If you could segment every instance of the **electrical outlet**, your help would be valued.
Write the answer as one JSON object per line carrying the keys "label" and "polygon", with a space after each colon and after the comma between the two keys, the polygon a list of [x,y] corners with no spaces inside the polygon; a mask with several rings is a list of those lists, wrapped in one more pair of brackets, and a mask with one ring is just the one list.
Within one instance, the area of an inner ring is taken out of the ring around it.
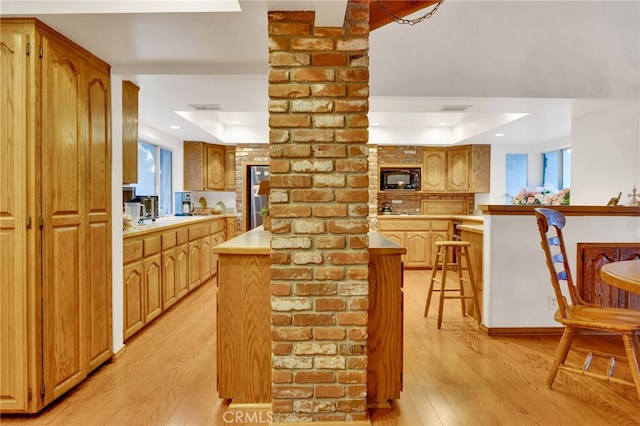
{"label": "electrical outlet", "polygon": [[554,310],[558,309],[558,305],[557,300],[555,296],[549,295],[548,298],[548,306],[549,310]]}

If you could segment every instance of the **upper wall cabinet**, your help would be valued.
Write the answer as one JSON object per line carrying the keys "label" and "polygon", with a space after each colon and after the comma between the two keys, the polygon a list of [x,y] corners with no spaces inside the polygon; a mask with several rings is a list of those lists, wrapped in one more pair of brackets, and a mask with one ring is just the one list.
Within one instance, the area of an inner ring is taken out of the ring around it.
{"label": "upper wall cabinet", "polygon": [[422,192],[454,192],[473,193],[490,192],[490,145],[464,145],[451,147],[424,148]]}
{"label": "upper wall cabinet", "polygon": [[225,182],[226,184],[225,164],[226,160],[225,147],[201,142],[184,141],[184,190],[201,191],[205,190],[222,191],[226,189]]}
{"label": "upper wall cabinet", "polygon": [[235,155],[235,146],[225,147],[225,153],[226,157],[225,166],[225,190],[230,191],[235,191],[236,185]]}
{"label": "upper wall cabinet", "polygon": [[122,81],[122,171],[124,184],[138,183],[138,162],[137,158],[138,142],[138,103],[139,87],[130,81]]}

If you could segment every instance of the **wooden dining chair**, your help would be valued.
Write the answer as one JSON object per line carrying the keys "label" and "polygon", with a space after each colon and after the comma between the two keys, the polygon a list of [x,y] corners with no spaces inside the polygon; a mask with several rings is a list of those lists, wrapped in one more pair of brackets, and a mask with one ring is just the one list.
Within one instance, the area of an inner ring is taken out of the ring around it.
{"label": "wooden dining chair", "polygon": [[[603,307],[585,302],[580,296],[573,281],[566,254],[562,231],[566,222],[565,216],[558,211],[547,208],[536,208],[535,213],[548,268],[550,273],[551,281],[558,303],[554,318],[565,327],[547,380],[547,387],[551,387],[559,370],[617,383],[634,386],[640,399],[640,311],[620,308]],[[627,357],[617,356],[609,353],[572,346],[574,335],[583,330],[599,333],[616,334],[622,336]],[[627,361],[630,367],[633,381],[613,376],[616,359]],[[598,373],[589,370],[593,356],[610,358],[608,372]],[[587,354],[582,369],[565,363],[570,350]],[[563,293],[562,283],[568,292],[568,299]]]}

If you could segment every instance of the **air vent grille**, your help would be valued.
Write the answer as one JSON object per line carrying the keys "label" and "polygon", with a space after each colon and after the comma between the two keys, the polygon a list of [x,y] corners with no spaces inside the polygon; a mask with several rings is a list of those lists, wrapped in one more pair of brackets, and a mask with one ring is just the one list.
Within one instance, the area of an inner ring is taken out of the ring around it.
{"label": "air vent grille", "polygon": [[442,105],[440,111],[445,112],[461,112],[465,111],[469,108],[473,106],[471,105]]}
{"label": "air vent grille", "polygon": [[218,111],[221,109],[219,104],[189,104],[189,106],[198,111]]}

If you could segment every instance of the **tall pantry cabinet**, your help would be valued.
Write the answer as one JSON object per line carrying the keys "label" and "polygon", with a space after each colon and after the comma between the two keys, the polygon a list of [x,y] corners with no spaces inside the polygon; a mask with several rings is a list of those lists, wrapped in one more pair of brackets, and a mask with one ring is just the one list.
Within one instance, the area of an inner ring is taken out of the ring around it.
{"label": "tall pantry cabinet", "polygon": [[35,19],[1,18],[0,23],[0,134],[1,138],[0,157],[0,408],[2,412],[35,413],[83,380],[87,374],[112,356],[111,294],[111,198],[110,66]]}

